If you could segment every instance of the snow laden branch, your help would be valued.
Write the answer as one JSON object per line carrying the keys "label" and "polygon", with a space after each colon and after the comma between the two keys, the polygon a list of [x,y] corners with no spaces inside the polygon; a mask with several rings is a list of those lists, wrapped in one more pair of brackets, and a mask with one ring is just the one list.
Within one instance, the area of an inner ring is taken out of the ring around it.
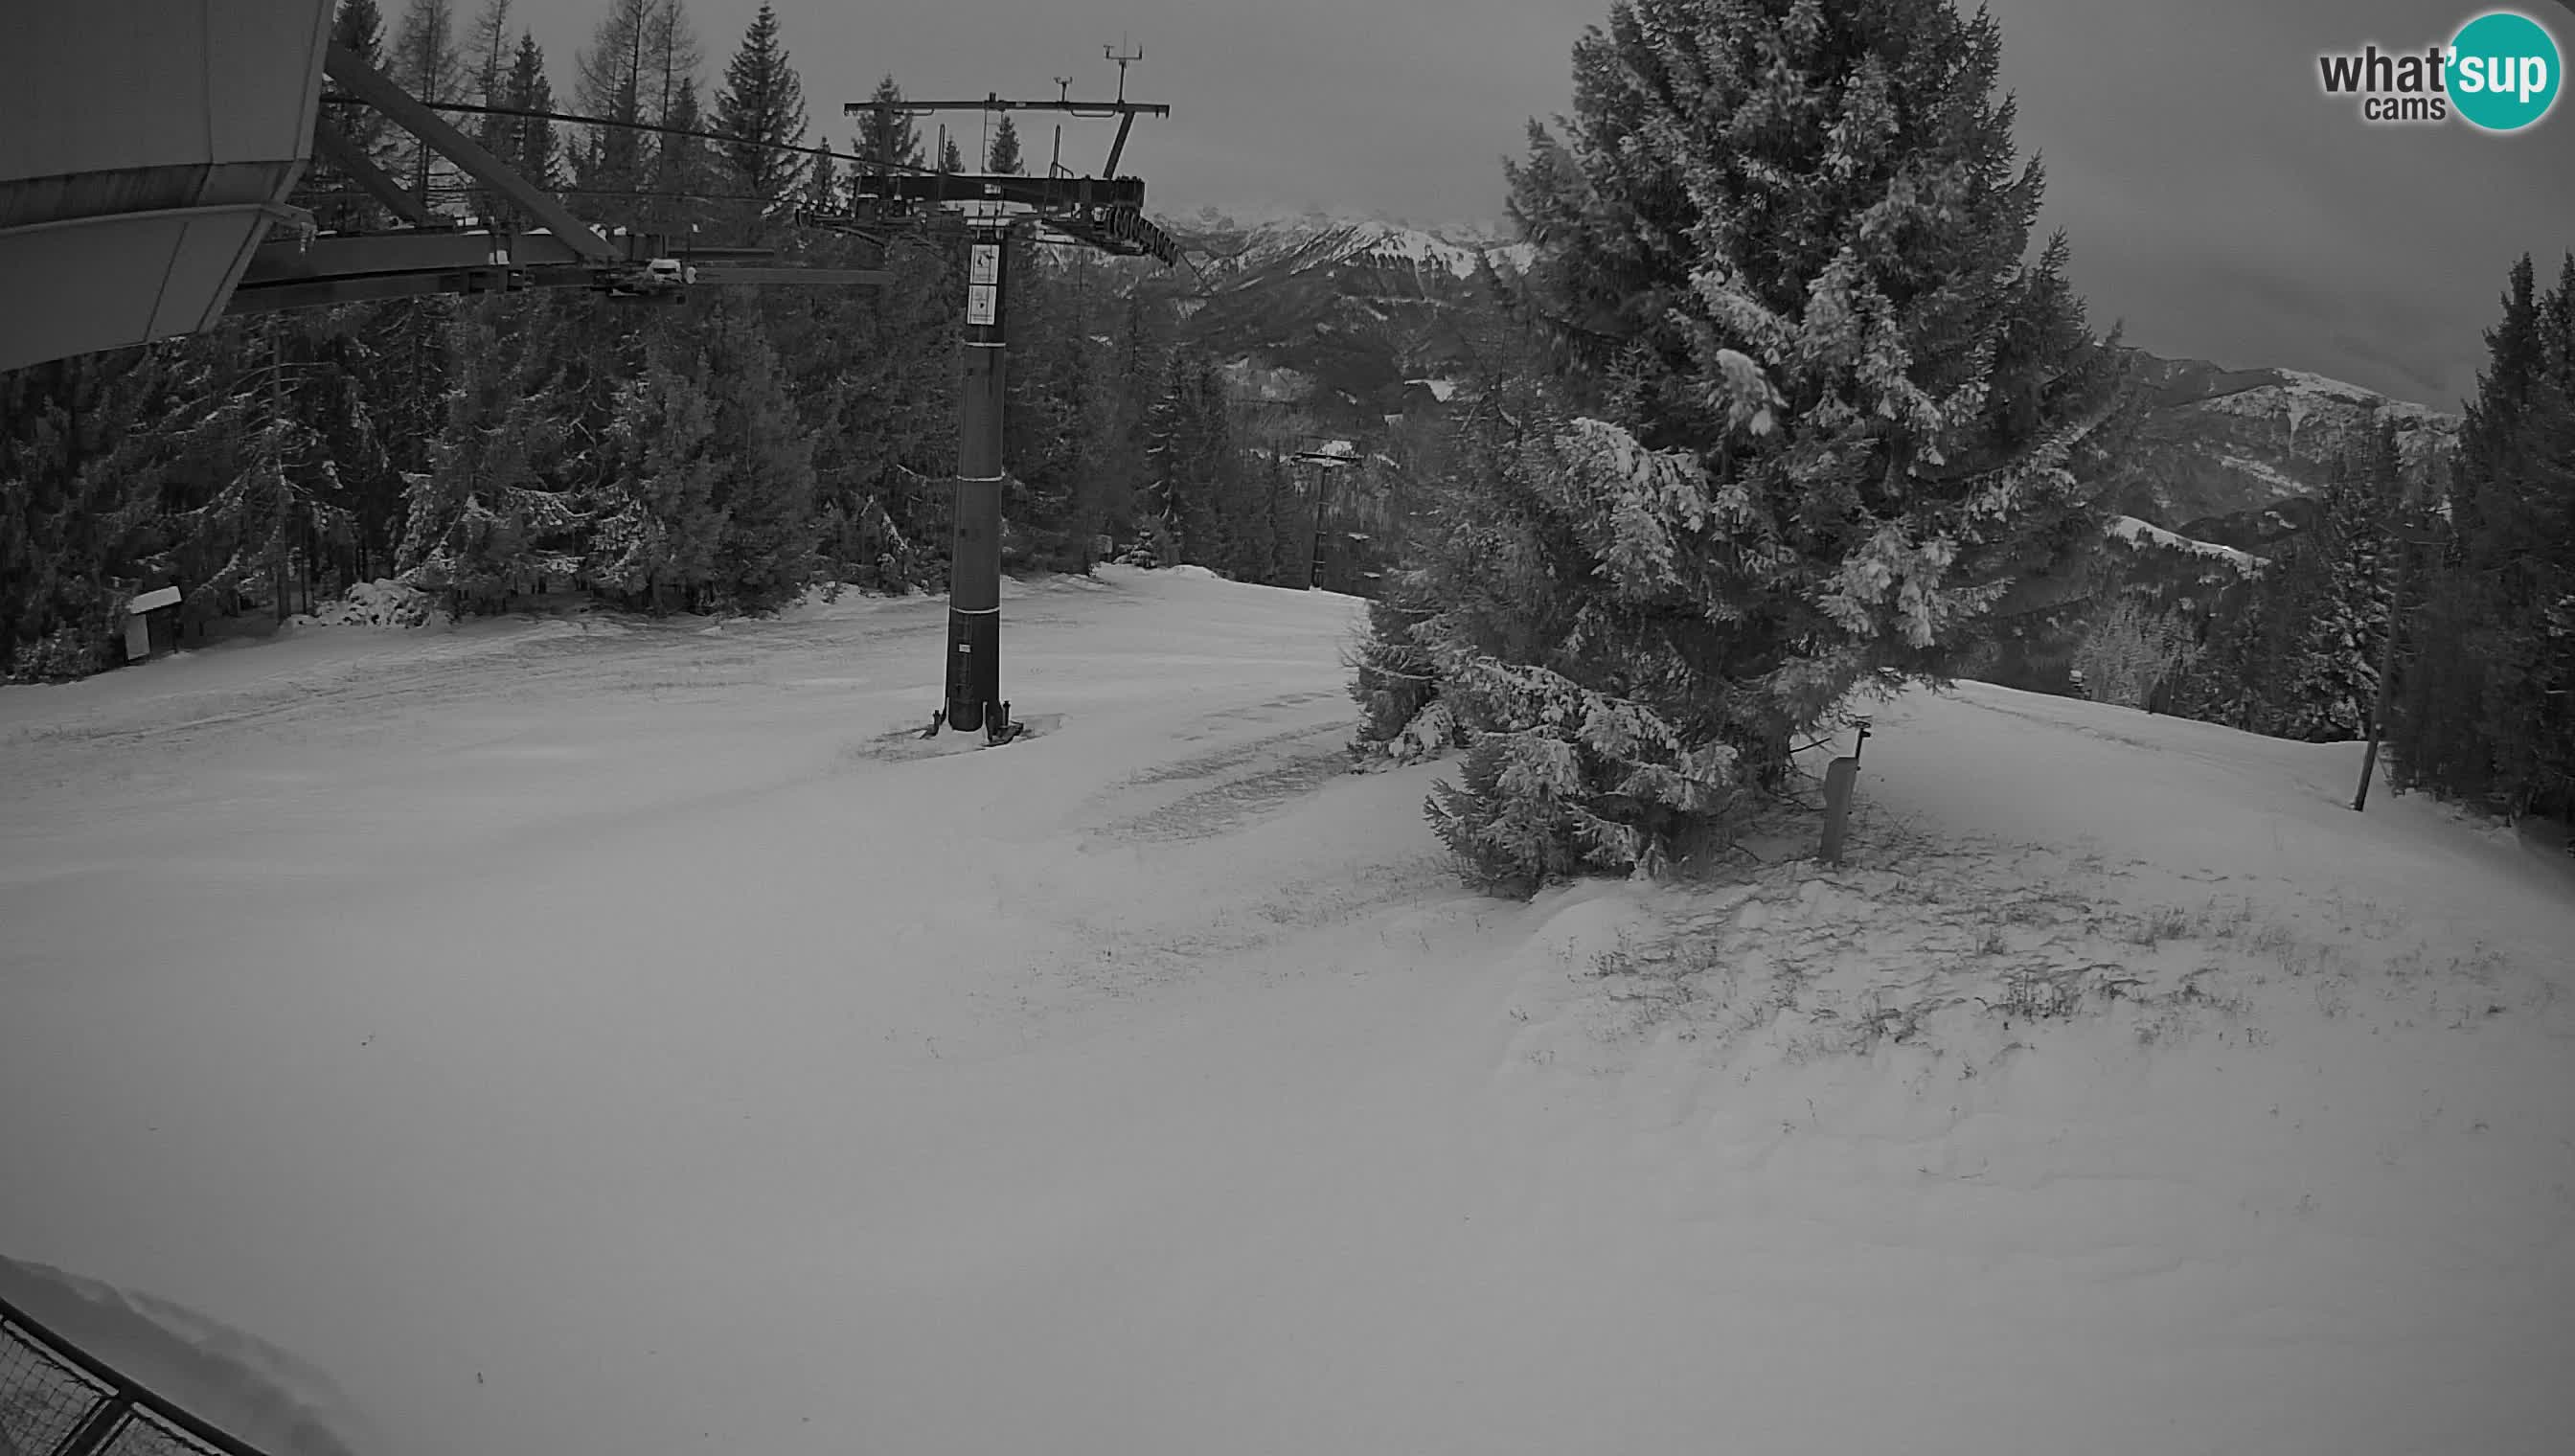
{"label": "snow laden branch", "polygon": [[[1633,867],[1728,826],[1744,793],[1787,783],[1792,743],[1865,687],[1947,676],[1990,639],[2011,584],[2062,565],[2090,539],[2073,467],[2114,386],[2115,353],[2086,327],[2060,242],[2031,251],[2040,176],[2015,161],[1995,22],[1932,0],[1762,5],[1630,0],[1574,49],[1576,111],[1511,171],[1513,215],[1529,222],[1528,317],[1581,320],[1584,336],[1533,351],[1533,380],[1513,409],[1543,424],[1523,437],[1465,433],[1423,574],[1379,626],[1382,665],[1426,652],[1441,700],[1476,741],[1432,818],[1481,875],[1515,883],[1575,868]],[[1416,705],[1386,674],[1371,702]]]}

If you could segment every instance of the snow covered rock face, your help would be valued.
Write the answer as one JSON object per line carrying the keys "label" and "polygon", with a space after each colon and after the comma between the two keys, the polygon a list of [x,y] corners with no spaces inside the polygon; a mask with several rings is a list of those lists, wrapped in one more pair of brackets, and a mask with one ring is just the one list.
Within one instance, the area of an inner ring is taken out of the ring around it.
{"label": "snow covered rock face", "polygon": [[2123,461],[2129,481],[2111,501],[2114,510],[2172,530],[2209,517],[2234,515],[2319,491],[2336,453],[2359,442],[2373,409],[2396,426],[2401,457],[2410,479],[2419,484],[2433,459],[2455,448],[2461,418],[2315,375],[2281,369],[2226,370],[2203,361],[2173,361],[2135,351],[2131,356],[2153,394],[2144,420]]}

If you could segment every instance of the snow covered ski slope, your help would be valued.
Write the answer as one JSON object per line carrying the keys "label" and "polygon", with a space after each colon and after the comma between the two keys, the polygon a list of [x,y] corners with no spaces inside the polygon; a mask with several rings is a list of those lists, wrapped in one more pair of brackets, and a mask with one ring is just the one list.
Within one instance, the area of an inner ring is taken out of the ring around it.
{"label": "snow covered ski slope", "polygon": [[845,602],[769,623],[323,630],[0,699],[0,1252],[201,1309],[325,1370],[374,1427],[352,1448],[408,1456],[463,1452],[1305,1453],[2556,1453],[2568,1449],[2575,1342],[2575,894],[2563,867],[2407,797],[2346,808],[2358,748],[2290,745],[2098,706],[1977,688],[1893,705],[1868,743],[1849,867],[1773,859],[1699,890],[1591,883],[1508,904],[1460,892],[1419,812],[1439,765],[1345,774],[1347,601],[1124,570],[1010,596],[1004,679],[1021,713],[1061,719],[1012,749],[887,761],[871,748],[935,705],[942,604]]}

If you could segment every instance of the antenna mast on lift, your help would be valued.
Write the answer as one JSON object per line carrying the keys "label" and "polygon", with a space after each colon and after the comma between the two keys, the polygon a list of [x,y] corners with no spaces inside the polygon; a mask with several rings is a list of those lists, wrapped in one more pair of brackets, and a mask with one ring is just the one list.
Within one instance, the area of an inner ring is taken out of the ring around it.
{"label": "antenna mast on lift", "polygon": [[1059,126],[1055,159],[1045,177],[982,172],[951,174],[885,168],[853,179],[851,216],[814,220],[858,230],[890,223],[922,230],[945,218],[962,217],[967,234],[965,374],[960,401],[960,436],[944,702],[922,737],[933,737],[944,728],[985,732],[988,745],[1009,742],[1026,730],[1000,693],[1000,545],[1004,481],[1003,415],[1010,244],[1022,238],[1175,264],[1179,244],[1144,216],[1144,182],[1117,174],[1138,115],[1169,116],[1170,106],[1128,100],[1125,71],[1143,53],[1104,48],[1121,69],[1118,96],[1109,102],[1071,99],[1069,78],[1058,78],[1060,97],[1051,101],[1012,101],[992,92],[977,101],[870,101],[845,103],[845,115],[925,115],[942,111],[1049,112],[1096,119],[1118,118],[1118,131],[1100,176],[1081,176],[1064,170]]}

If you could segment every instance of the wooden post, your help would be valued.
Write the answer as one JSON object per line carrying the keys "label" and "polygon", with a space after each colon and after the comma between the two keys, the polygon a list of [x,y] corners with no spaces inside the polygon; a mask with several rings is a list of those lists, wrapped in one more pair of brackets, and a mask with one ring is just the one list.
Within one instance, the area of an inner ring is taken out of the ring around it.
{"label": "wooden post", "polygon": [[1826,864],[1840,865],[1852,791],[1858,765],[1857,757],[1845,756],[1833,759],[1828,766],[1825,782],[1825,822],[1819,856]]}
{"label": "wooden post", "polygon": [[2386,720],[2392,700],[2392,689],[2408,558],[2404,555],[2406,543],[2394,543],[2398,555],[2389,603],[2375,701],[2368,729],[2363,765],[2352,806],[2355,811],[2364,811],[2378,756]]}
{"label": "wooden post", "polygon": [[1834,758],[1828,765],[1825,781],[1825,823],[1819,857],[1828,864],[1840,865],[1852,794],[1859,763],[1859,753],[1871,731],[1870,719],[1857,719],[1857,733],[1852,754]]}

